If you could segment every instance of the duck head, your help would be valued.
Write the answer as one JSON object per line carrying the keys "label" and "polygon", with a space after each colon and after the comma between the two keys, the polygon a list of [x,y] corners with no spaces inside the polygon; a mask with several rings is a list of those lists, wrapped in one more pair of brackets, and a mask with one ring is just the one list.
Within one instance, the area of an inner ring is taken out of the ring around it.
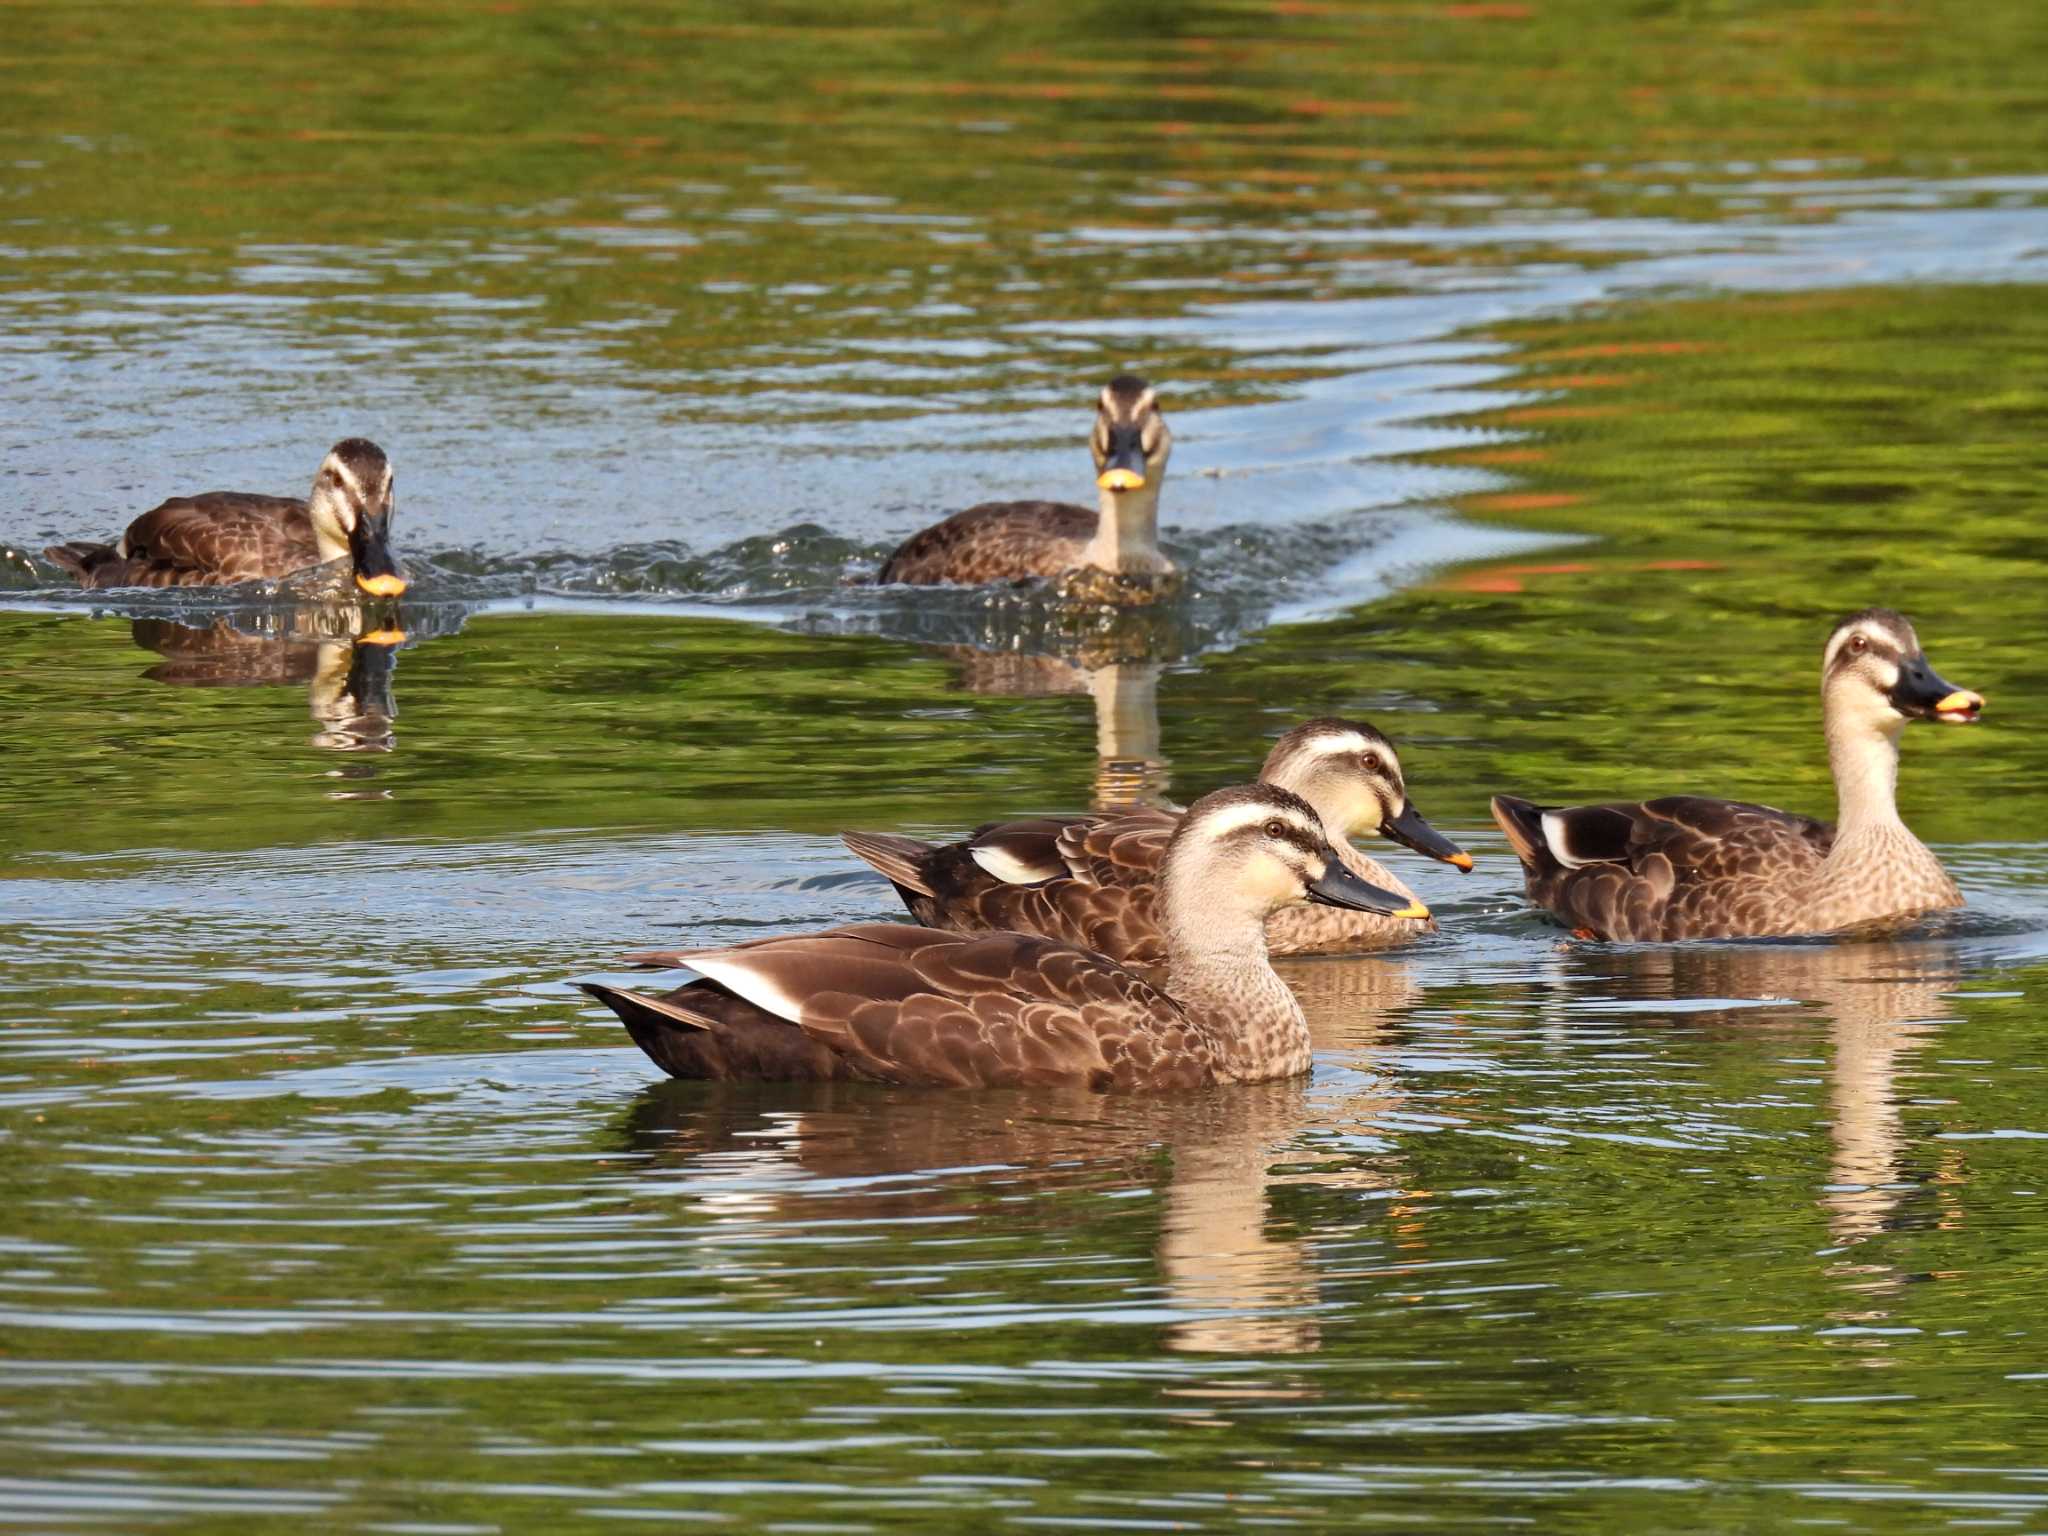
{"label": "duck head", "polygon": [[1407,793],[1398,754],[1390,740],[1368,723],[1324,716],[1291,729],[1276,742],[1261,771],[1261,780],[1293,792],[1315,807],[1334,836],[1380,835],[1469,873],[1472,857],[1431,826],[1414,806]]}
{"label": "duck head", "polygon": [[1119,375],[1105,386],[1099,398],[1091,445],[1099,490],[1119,496],[1150,489],[1155,497],[1165,470],[1172,439],[1150,383],[1132,375]]}
{"label": "duck head", "polygon": [[393,510],[393,472],[383,449],[365,439],[351,437],[336,444],[324,459],[314,481],[308,509],[323,562],[348,556],[357,588],[366,595],[391,598],[403,593],[410,583],[390,548],[390,527]]}
{"label": "duck head", "polygon": [[1835,626],[1824,649],[1823,676],[1824,710],[1832,728],[1850,727],[1894,737],[1907,721],[1923,719],[1961,725],[1976,721],[1985,703],[1982,695],[1949,682],[1936,673],[1925,656],[1912,625],[1893,609],[1873,608],[1846,617]]}
{"label": "duck head", "polygon": [[1216,791],[1197,800],[1182,819],[1166,850],[1163,873],[1169,891],[1177,893],[1176,903],[1221,919],[1258,919],[1286,905],[1303,901],[1420,920],[1430,916],[1424,904],[1365,881],[1346,867],[1326,836],[1321,816],[1305,800],[1286,790],[1264,783]]}

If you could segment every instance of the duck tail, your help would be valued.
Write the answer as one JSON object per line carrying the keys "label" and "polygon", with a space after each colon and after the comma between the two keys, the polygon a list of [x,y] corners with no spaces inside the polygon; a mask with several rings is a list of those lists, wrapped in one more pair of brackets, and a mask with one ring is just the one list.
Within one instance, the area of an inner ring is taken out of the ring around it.
{"label": "duck tail", "polygon": [[850,851],[886,877],[906,895],[936,896],[925,868],[933,851],[932,845],[915,839],[894,835],[844,831],[840,836]]}
{"label": "duck tail", "polygon": [[1557,863],[1549,848],[1542,823],[1543,808],[1521,798],[1496,794],[1491,799],[1492,815],[1506,836],[1521,863],[1531,871],[1540,871]]}
{"label": "duck tail", "polygon": [[47,560],[78,579],[82,586],[89,588],[95,585],[95,576],[99,568],[120,558],[115,548],[110,545],[79,541],[45,547],[43,554]]}
{"label": "duck tail", "polygon": [[692,1029],[707,1030],[716,1027],[717,1020],[699,1013],[679,1001],[597,983],[576,983],[580,990],[604,1003],[638,1036],[639,1028],[636,1022],[661,1028],[677,1025]]}

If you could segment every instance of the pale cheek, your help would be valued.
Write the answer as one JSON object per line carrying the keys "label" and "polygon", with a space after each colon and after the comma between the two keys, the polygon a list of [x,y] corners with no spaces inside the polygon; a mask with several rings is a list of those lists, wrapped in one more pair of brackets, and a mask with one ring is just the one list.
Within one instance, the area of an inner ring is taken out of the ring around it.
{"label": "pale cheek", "polygon": [[1872,730],[1888,729],[1899,721],[1900,717],[1884,695],[1876,690],[1876,679],[1870,679],[1867,683],[1859,680],[1851,683],[1853,694],[1841,707],[1841,715],[1854,724]]}
{"label": "pale cheek", "polygon": [[1246,883],[1259,898],[1268,903],[1280,903],[1293,898],[1302,884],[1294,873],[1269,856],[1262,856]]}
{"label": "pale cheek", "polygon": [[1378,796],[1368,791],[1355,789],[1349,792],[1342,803],[1342,831],[1348,833],[1369,834],[1378,832],[1383,820],[1383,808]]}

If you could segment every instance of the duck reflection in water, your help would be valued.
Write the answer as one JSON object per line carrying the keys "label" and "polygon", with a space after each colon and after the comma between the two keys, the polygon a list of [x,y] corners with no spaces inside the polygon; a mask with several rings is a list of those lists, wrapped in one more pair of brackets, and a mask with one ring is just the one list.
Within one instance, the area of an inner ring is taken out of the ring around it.
{"label": "duck reflection in water", "polygon": [[1091,807],[1100,811],[1164,802],[1168,767],[1161,750],[1158,691],[1163,669],[1228,641],[1236,632],[1234,624],[1175,605],[1139,609],[1070,608],[1023,601],[966,607],[927,600],[889,612],[879,632],[919,643],[953,669],[959,687],[977,695],[1022,698],[1087,695],[1094,705],[1098,754]]}
{"label": "duck reflection in water", "polygon": [[1091,698],[1095,712],[1097,755],[1090,803],[1093,810],[1108,811],[1164,802],[1170,768],[1162,752],[1158,700],[1161,664],[1154,661],[989,651],[960,646],[938,648],[938,652],[954,665],[961,686],[971,692],[988,696],[1033,697],[1084,694]]}
{"label": "duck reflection in water", "polygon": [[390,753],[396,746],[392,680],[397,650],[408,640],[405,632],[392,626],[354,634],[334,616],[313,610],[264,616],[275,622],[260,629],[245,628],[224,614],[203,625],[156,616],[131,621],[134,643],[166,659],[143,672],[146,678],[174,686],[204,688],[245,687],[306,684],[310,714],[320,727],[308,738],[310,746],[349,753]]}
{"label": "duck reflection in water", "polygon": [[[1099,1226],[1106,1205],[1059,1195],[1158,1189],[1156,1253],[1166,1347],[1188,1353],[1307,1353],[1321,1346],[1318,1239],[1355,1235],[1354,1219],[1287,1235],[1273,1231],[1270,1192],[1281,1183],[1340,1191],[1398,1186],[1398,1168],[1351,1154],[1319,1154],[1300,1138],[1334,1130],[1353,1145],[1380,1142],[1370,1123],[1392,1107],[1391,1083],[1354,1054],[1419,992],[1404,966],[1374,962],[1319,963],[1301,967],[1320,979],[1302,990],[1314,1037],[1351,1049],[1370,1086],[1334,1101],[1303,1078],[1165,1098],[997,1090],[973,1094],[908,1093],[868,1084],[655,1083],[635,1100],[624,1130],[628,1148],[681,1179],[692,1204],[710,1221],[797,1228],[862,1223],[971,1222],[977,1240],[998,1239],[1013,1219],[1027,1220],[1034,1235],[1065,1226],[1078,1274],[1120,1276],[1122,1214]],[[1106,1305],[1152,1314],[1154,1285],[1135,1276]],[[1397,1198],[1390,1209],[1397,1247],[1402,1219]],[[1371,1220],[1389,1218],[1389,1204],[1375,1200]]]}
{"label": "duck reflection in water", "polygon": [[[1916,1061],[1955,1015],[1949,996],[1963,975],[1953,943],[1932,941],[1688,946],[1608,951],[1599,960],[1659,996],[1755,1000],[1784,1007],[1733,1007],[1726,1016],[1732,1029],[1753,1039],[1760,1028],[1805,1032],[1816,1013],[1826,1022],[1833,1049],[1828,1090],[1829,1164],[1817,1198],[1834,1249],[1847,1249],[1911,1227],[1948,1225],[1959,1219],[1960,1160],[1913,1149],[1903,1111]],[[1837,1253],[1830,1257],[1827,1273],[1853,1292],[1896,1291],[1909,1277],[1896,1266]]]}

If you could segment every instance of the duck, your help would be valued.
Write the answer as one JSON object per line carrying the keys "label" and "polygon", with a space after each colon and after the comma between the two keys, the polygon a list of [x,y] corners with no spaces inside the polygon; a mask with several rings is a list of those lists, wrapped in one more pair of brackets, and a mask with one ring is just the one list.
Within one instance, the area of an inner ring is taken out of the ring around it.
{"label": "duck", "polygon": [[1313,806],[1275,785],[1218,789],[1193,804],[1169,841],[1160,878],[1167,974],[1157,984],[1104,955],[1037,935],[1010,932],[963,934],[908,924],[861,924],[704,950],[652,951],[625,957],[629,963],[694,969],[700,978],[659,996],[596,983],[579,984],[617,1014],[643,1052],[673,1077],[702,1079],[853,1080],[963,1088],[1066,1086],[1121,1093],[1163,1092],[1298,1076],[1311,1066],[1311,1039],[1301,1006],[1268,962],[1263,923],[1272,910],[1309,900],[1350,909],[1393,912],[1414,904],[1362,880],[1338,857]]}
{"label": "duck", "polygon": [[1529,898],[1585,939],[1661,941],[1820,934],[1894,923],[1963,904],[1963,895],[1932,852],[1909,831],[1899,815],[1895,796],[1900,733],[1909,720],[1973,723],[1986,704],[1982,694],[1950,684],[1931,668],[1911,622],[1894,610],[1873,607],[1840,619],[1828,636],[1822,659],[1823,722],[1839,809],[1834,823],[1751,803],[1689,795],[1634,802],[1547,808],[1506,794],[1492,797],[1492,813],[1523,866]]}
{"label": "duck", "polygon": [[1101,389],[1090,441],[1098,490],[1098,508],[1044,501],[991,502],[973,506],[911,536],[887,558],[876,578],[881,584],[985,584],[1049,579],[1070,600],[1136,605],[1154,602],[1178,589],[1179,573],[1157,543],[1157,507],[1172,438],[1152,385],[1141,377],[1120,374]]}
{"label": "duck", "polygon": [[[1037,933],[1079,944],[1134,966],[1157,966],[1168,954],[1160,906],[1164,854],[1182,819],[1172,811],[1139,806],[1111,814],[1030,819],[986,824],[963,841],[939,845],[890,834],[842,833],[846,846],[890,880],[912,915],[928,926],[963,932],[1007,930]],[[1322,716],[1293,727],[1274,742],[1258,780],[1297,795],[1315,808],[1340,859],[1361,879],[1415,901],[1414,891],[1393,872],[1351,845],[1350,836],[1377,833],[1469,873],[1472,857],[1428,823],[1408,796],[1397,750],[1370,722]],[[1267,922],[1267,946],[1273,955],[1343,952],[1406,942],[1434,928],[1411,915],[1293,905],[1273,912]]]}
{"label": "duck", "polygon": [[132,521],[116,543],[71,542],[47,547],[44,557],[76,577],[82,588],[210,586],[279,578],[345,558],[356,589],[372,597],[396,597],[410,585],[389,544],[394,476],[385,452],[366,438],[347,438],[335,444],[322,461],[307,501],[254,493],[216,491],[170,499]]}

